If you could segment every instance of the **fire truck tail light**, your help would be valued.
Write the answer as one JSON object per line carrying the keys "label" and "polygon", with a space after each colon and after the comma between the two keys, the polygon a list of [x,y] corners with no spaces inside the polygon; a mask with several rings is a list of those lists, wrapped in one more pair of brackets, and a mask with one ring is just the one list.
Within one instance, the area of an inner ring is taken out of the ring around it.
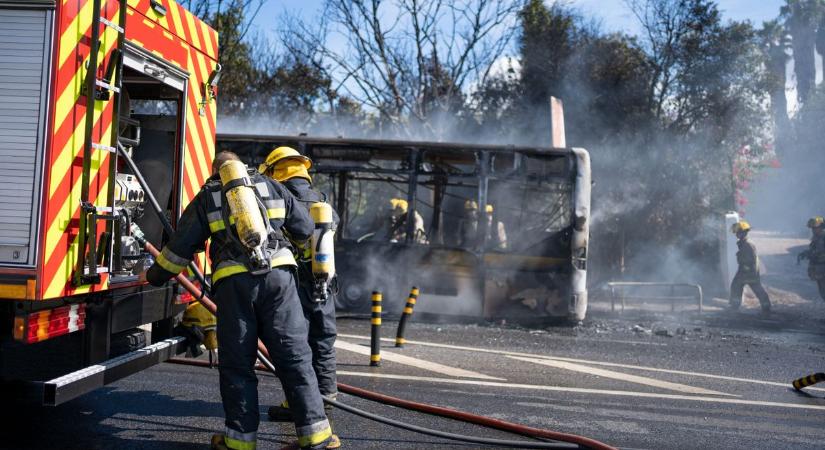
{"label": "fire truck tail light", "polygon": [[84,329],[86,312],[84,304],[75,304],[15,317],[14,324],[14,338],[18,341],[29,344],[38,342]]}

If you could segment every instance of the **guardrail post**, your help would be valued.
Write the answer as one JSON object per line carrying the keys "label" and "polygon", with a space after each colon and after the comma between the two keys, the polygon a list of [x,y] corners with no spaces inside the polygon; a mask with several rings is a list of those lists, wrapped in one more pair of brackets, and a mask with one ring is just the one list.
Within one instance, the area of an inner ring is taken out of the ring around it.
{"label": "guardrail post", "polygon": [[381,365],[380,346],[380,334],[382,310],[382,294],[377,291],[373,291],[372,296],[371,325],[371,345],[370,366],[377,367]]}
{"label": "guardrail post", "polygon": [[413,286],[411,290],[406,304],[400,319],[399,321],[395,343],[395,347],[399,348],[403,348],[404,344],[405,344],[404,333],[407,322],[412,315],[417,298],[419,294],[419,290],[417,287]]}

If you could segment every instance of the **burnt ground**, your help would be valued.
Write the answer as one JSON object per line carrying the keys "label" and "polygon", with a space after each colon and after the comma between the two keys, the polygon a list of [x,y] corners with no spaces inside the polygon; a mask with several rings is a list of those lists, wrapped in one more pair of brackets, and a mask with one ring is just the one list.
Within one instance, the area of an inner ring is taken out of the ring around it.
{"label": "burnt ground", "polygon": [[[391,341],[384,341],[382,367],[369,367],[369,321],[352,319],[339,320],[339,381],[403,398],[455,408],[523,424],[592,437],[624,449],[802,449],[825,448],[825,385],[796,392],[789,386],[792,379],[825,369],[825,308],[803,266],[796,266],[795,254],[807,240],[777,235],[756,235],[765,268],[764,280],[774,301],[773,313],[762,314],[755,299],[746,299],[740,312],[726,311],[724,299],[707,298],[701,315],[689,301],[672,313],[668,302],[629,303],[624,312],[612,312],[607,298],[594,295],[587,321],[576,327],[524,328],[508,324],[442,325],[413,322],[408,329],[409,344],[404,349],[393,349]],[[134,449],[205,448],[211,433],[222,428],[222,413],[215,370],[163,364],[56,408],[46,409],[15,405],[0,427],[0,448]],[[346,448],[430,449],[435,448],[482,448],[400,431],[337,411],[334,422]],[[371,403],[342,393],[341,401],[399,420],[436,429],[479,436],[514,439],[512,435]],[[276,448],[292,439],[292,427],[265,422],[261,424],[259,448]],[[283,398],[277,381],[262,374],[260,385],[262,410]],[[384,321],[384,336],[393,336],[396,322]]]}

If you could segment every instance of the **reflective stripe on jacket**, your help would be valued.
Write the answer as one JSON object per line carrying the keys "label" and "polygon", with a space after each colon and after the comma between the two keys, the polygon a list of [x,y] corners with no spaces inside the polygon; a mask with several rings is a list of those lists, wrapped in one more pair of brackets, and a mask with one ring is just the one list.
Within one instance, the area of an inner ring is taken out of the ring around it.
{"label": "reflective stripe on jacket", "polygon": [[[156,262],[147,272],[147,280],[155,285],[160,285],[183,270],[190,262],[194,253],[203,247],[204,240],[211,239],[209,254],[212,264],[214,282],[232,275],[247,272],[248,251],[228,233],[234,233],[233,220],[229,220],[231,230],[227,230],[222,216],[223,198],[219,177],[211,176],[180,217],[176,231],[162,251]],[[303,241],[309,238],[315,226],[307,210],[301,207],[295,207],[296,200],[283,185],[250,169],[249,176],[266,211],[270,226],[274,233],[270,233],[268,246],[272,267],[296,265],[286,241],[280,232],[282,228],[289,232],[290,236],[297,241]]]}

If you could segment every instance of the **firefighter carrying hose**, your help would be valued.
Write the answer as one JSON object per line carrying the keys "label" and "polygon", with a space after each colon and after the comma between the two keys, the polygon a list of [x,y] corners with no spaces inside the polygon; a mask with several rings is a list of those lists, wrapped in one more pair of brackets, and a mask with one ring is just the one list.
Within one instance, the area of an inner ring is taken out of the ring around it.
{"label": "firefighter carrying hose", "polygon": [[[320,192],[313,188],[312,179],[308,172],[312,165],[311,160],[291,147],[278,147],[269,154],[264,163],[259,166],[259,172],[283,184],[311,214],[316,223],[316,236],[308,246],[296,245],[298,252],[298,291],[304,315],[309,325],[308,339],[312,354],[312,362],[321,395],[334,400],[337,396],[336,357],[334,346],[337,334],[333,283],[334,269],[332,238],[339,222],[339,217]],[[289,402],[285,400],[282,404],[270,407],[267,413],[272,421],[293,421],[293,415]],[[338,448],[342,444],[334,433],[327,448]],[[325,210],[328,214],[328,220],[322,217]],[[331,417],[331,408],[327,408],[327,416]],[[333,263],[326,266],[318,262]]]}
{"label": "firefighter carrying hose", "polygon": [[271,355],[294,415],[298,443],[301,448],[313,449],[324,448],[331,439],[331,432],[313,371],[305,321],[301,313],[295,282],[295,259],[283,234],[282,227],[297,241],[309,239],[314,227],[309,215],[282,185],[247,169],[233,152],[219,152],[213,163],[213,174],[181,215],[177,230],[152,266],[141,276],[157,287],[185,269],[195,252],[210,238],[213,291],[217,306],[220,390],[225,413],[225,433],[212,436],[212,449],[255,450],[259,416],[257,381],[254,371],[258,337],[263,341]]}
{"label": "firefighter carrying hose", "polygon": [[825,218],[819,216],[811,218],[806,225],[811,228],[812,234],[811,241],[809,245],[809,249],[801,253],[798,257],[798,262],[804,259],[809,259],[808,276],[817,283],[820,296],[825,301]]}
{"label": "firefighter carrying hose", "polygon": [[749,232],[751,228],[748,222],[744,221],[740,221],[733,224],[730,231],[735,234],[738,239],[737,243],[738,249],[736,256],[737,257],[738,269],[731,283],[730,306],[731,310],[738,310],[741,304],[744,287],[749,286],[760,302],[761,306],[763,312],[770,312],[771,304],[768,294],[762,285],[759,272],[759,260],[755,246],[747,238]]}

